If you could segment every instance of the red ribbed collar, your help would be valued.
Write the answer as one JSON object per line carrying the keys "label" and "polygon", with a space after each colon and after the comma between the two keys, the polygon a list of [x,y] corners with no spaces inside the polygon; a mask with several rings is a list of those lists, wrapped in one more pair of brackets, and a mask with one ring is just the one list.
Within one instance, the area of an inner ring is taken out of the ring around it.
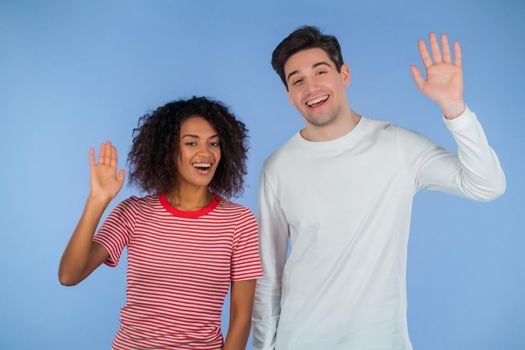
{"label": "red ribbed collar", "polygon": [[221,198],[217,195],[215,195],[210,204],[203,208],[196,211],[183,211],[178,209],[174,207],[169,203],[167,199],[166,194],[160,194],[159,199],[163,207],[168,211],[174,215],[179,217],[190,218],[197,218],[207,214],[216,208],[219,203]]}

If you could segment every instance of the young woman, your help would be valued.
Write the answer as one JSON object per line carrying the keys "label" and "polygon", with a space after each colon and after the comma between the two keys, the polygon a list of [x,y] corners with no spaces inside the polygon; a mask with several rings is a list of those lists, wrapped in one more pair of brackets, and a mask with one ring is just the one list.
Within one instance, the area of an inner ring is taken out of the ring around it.
{"label": "young woman", "polygon": [[[124,170],[117,171],[117,151],[110,142],[102,144],[96,162],[94,150],[90,149],[90,191],[83,213],[60,262],[59,279],[63,285],[76,285],[103,263],[113,267],[117,265],[124,246],[128,251],[128,261],[126,303],[121,312],[121,325],[113,343],[113,349],[244,349],[249,335],[255,280],[262,275],[258,251],[257,224],[250,210],[225,199],[241,192],[246,168],[247,137],[245,125],[234,117],[225,106],[214,100],[195,98],[168,103],[140,119],[128,158],[131,167],[130,182],[137,185],[150,195],[140,198],[132,196],[116,206],[95,235],[95,231],[105,209],[119,191],[124,181]],[[229,329],[224,344],[220,326],[222,304],[231,285],[231,300]]]}

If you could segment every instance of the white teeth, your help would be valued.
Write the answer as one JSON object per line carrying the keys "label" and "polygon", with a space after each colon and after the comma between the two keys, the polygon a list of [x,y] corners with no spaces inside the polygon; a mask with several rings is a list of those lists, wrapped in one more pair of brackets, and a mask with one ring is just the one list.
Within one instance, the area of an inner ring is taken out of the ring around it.
{"label": "white teeth", "polygon": [[328,97],[328,95],[323,95],[325,96],[321,96],[312,100],[307,101],[306,103],[309,107],[310,106],[317,103],[321,102],[327,99]]}
{"label": "white teeth", "polygon": [[211,167],[211,164],[209,163],[194,163],[192,164],[194,167],[201,168],[207,168]]}

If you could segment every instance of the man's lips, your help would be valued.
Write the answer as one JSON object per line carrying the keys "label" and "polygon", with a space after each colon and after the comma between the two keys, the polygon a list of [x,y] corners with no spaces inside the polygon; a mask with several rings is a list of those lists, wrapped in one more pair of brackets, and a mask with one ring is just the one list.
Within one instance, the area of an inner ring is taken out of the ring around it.
{"label": "man's lips", "polygon": [[326,103],[329,98],[329,95],[323,95],[307,100],[305,103],[306,106],[311,109],[315,109],[319,108]]}

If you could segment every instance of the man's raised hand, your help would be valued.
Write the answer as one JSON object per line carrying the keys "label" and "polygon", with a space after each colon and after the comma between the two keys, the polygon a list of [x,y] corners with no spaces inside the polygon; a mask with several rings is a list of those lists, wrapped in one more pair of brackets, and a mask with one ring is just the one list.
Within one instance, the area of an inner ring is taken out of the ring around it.
{"label": "man's raised hand", "polygon": [[440,50],[435,33],[430,33],[430,46],[432,54],[432,58],[430,57],[424,40],[418,40],[419,51],[426,70],[426,81],[417,67],[411,64],[410,68],[418,89],[426,96],[438,104],[447,119],[453,119],[459,116],[466,108],[463,97],[463,80],[461,50],[458,42],[454,42],[454,63],[452,60],[448,39],[445,34],[441,34],[441,40],[443,52]]}

